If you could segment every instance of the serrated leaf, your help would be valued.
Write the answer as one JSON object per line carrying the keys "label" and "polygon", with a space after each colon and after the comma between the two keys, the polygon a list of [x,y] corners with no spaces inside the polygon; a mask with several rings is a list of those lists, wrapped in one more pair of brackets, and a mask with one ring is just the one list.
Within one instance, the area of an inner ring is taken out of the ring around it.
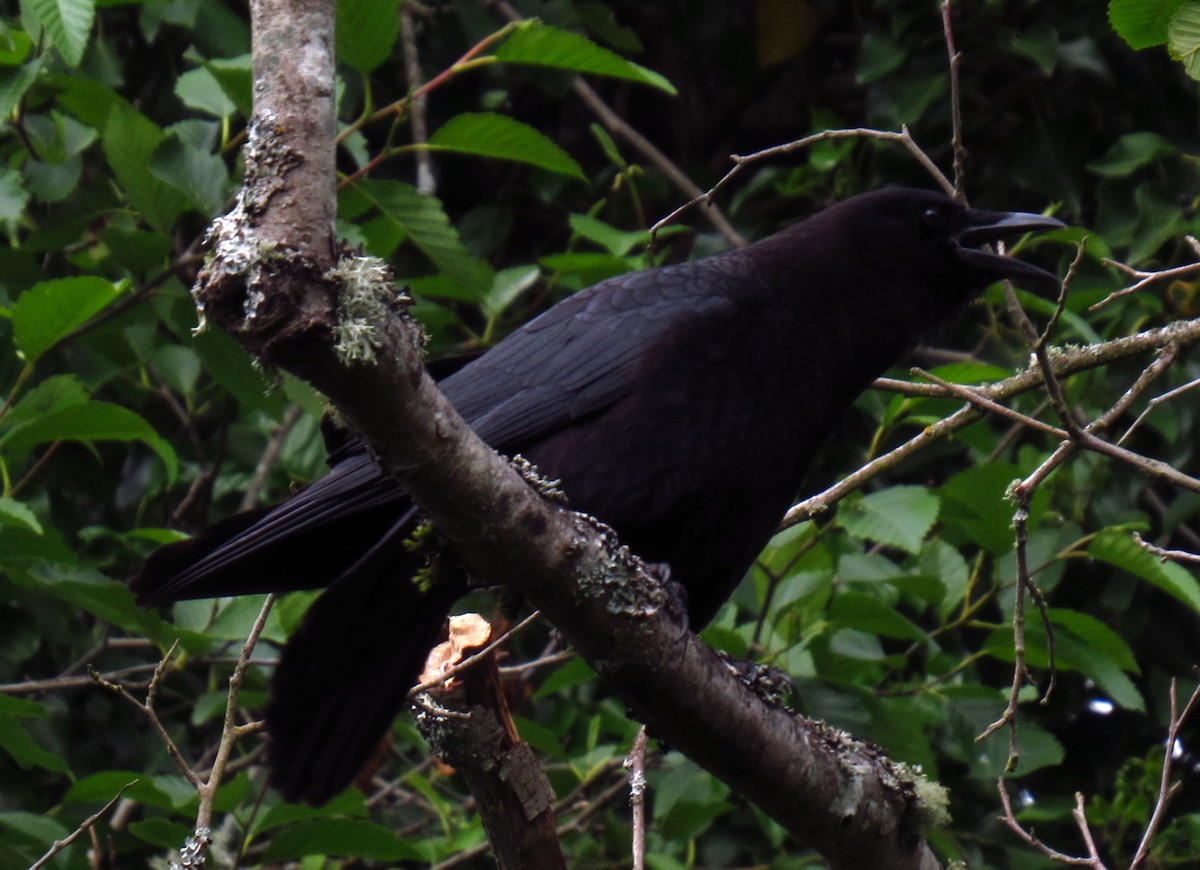
{"label": "serrated leaf", "polygon": [[260,369],[256,367],[247,352],[229,335],[217,329],[210,328],[194,336],[191,344],[200,357],[204,370],[248,408],[256,408],[266,413],[277,421],[282,419],[286,401],[278,390],[273,390]]}
{"label": "serrated leaf", "polygon": [[0,524],[20,525],[25,527],[37,534],[42,534],[42,527],[33,511],[26,505],[12,498],[5,496],[0,496]]}
{"label": "serrated leaf", "polygon": [[0,70],[0,117],[9,117],[26,92],[36,79],[44,60],[38,57],[25,64],[11,69]]}
{"label": "serrated leaf", "polygon": [[102,137],[102,145],[105,156],[124,193],[146,221],[160,231],[169,231],[175,219],[183,209],[178,192],[147,171],[155,150],[164,139],[164,134],[158,126],[127,104],[119,102],[112,106]]}
{"label": "serrated leaf", "polygon": [[237,107],[225,92],[212,70],[206,66],[184,72],[176,81],[174,92],[187,107],[220,118],[224,118],[233,114]]}
{"label": "serrated leaf", "polygon": [[489,266],[468,252],[437,198],[420,192],[414,186],[398,181],[363,181],[350,186],[351,196],[362,198],[379,210],[380,214],[404,230],[409,240],[427,256],[438,269],[478,300],[492,286],[493,276]]}
{"label": "serrated leaf", "polygon": [[431,135],[426,146],[431,150],[461,153],[525,163],[553,172],[582,180],[587,180],[579,164],[557,145],[532,127],[507,116],[488,112],[476,113],[462,113],[454,117]]}
{"label": "serrated leaf", "polygon": [[[1011,551],[1015,541],[1012,523],[1013,506],[1004,496],[1012,481],[1024,476],[1016,465],[997,461],[963,470],[941,486],[939,491],[942,497],[941,519],[948,534],[963,535],[997,555]],[[1047,488],[1038,488],[1031,505],[1030,528],[1035,530],[1049,498]],[[950,543],[957,543],[952,535]]]}
{"label": "serrated leaf", "polygon": [[0,431],[15,428],[52,410],[87,401],[89,396],[83,385],[72,375],[57,375],[49,378],[26,392],[0,421]]}
{"label": "serrated leaf", "polygon": [[380,65],[390,56],[398,35],[398,12],[395,0],[336,0],[336,55],[338,60],[345,63],[360,73],[366,74]]}
{"label": "serrated leaf", "polygon": [[0,223],[12,228],[20,221],[30,198],[30,193],[23,185],[20,175],[14,170],[3,168],[0,172]]}
{"label": "serrated leaf", "polygon": [[577,34],[532,21],[517,29],[501,44],[493,56],[504,62],[541,66],[626,79],[658,88],[673,96],[677,94],[677,90],[664,76],[631,62]]}
{"label": "serrated leaf", "polygon": [[1093,539],[1088,548],[1088,556],[1111,564],[1145,580],[1175,597],[1190,607],[1195,612],[1200,613],[1200,584],[1187,569],[1173,562],[1164,562],[1137,544],[1130,533],[1124,529],[1111,528],[1100,531]]}
{"label": "serrated leaf", "polygon": [[1167,39],[1167,30],[1170,21],[1186,0],[1110,0],[1108,15],[1110,25],[1134,49],[1142,49],[1165,43]]}
{"label": "serrated leaf", "polygon": [[844,504],[838,513],[838,522],[851,534],[913,553],[919,552],[924,538],[937,519],[940,501],[937,495],[920,486],[896,486]]}
{"label": "serrated leaf", "polygon": [[1047,613],[1052,624],[1067,629],[1084,643],[1087,647],[1102,652],[1124,670],[1136,673],[1140,672],[1137,662],[1128,644],[1115,631],[1093,616],[1078,611],[1060,608],[1049,608]]}
{"label": "serrated leaf", "polygon": [[22,5],[31,10],[38,21],[46,30],[58,51],[72,68],[78,66],[85,50],[95,14],[94,0],[23,0]]}
{"label": "serrated leaf", "polygon": [[1174,58],[1181,61],[1188,75],[1193,79],[1200,80],[1200,2],[1190,0],[1179,9],[1170,21],[1167,31],[1169,51]]}
{"label": "serrated leaf", "polygon": [[105,440],[128,441],[135,440],[142,441],[159,455],[167,469],[169,480],[174,481],[178,471],[178,459],[172,446],[159,436],[146,420],[131,410],[102,401],[89,400],[56,409],[7,432],[0,439],[0,447],[16,452],[44,443],[62,440],[87,442]]}
{"label": "serrated leaf", "polygon": [[937,579],[943,590],[943,596],[937,604],[939,612],[945,616],[952,612],[964,598],[969,584],[970,568],[959,551],[940,539],[934,538],[926,543],[920,554],[919,565],[921,572]]}
{"label": "serrated leaf", "polygon": [[14,339],[18,348],[31,364],[72,332],[114,301],[122,292],[114,284],[101,278],[86,276],[59,279],[38,284],[22,293],[11,310]]}
{"label": "serrated leaf", "polygon": [[235,105],[241,114],[248,117],[252,110],[252,81],[251,56],[247,54],[236,57],[212,59],[204,63],[204,68],[209,70],[225,94]]}
{"label": "serrated leaf", "polygon": [[149,167],[150,172],[162,182],[182,193],[204,215],[212,217],[225,210],[227,198],[228,169],[219,155],[192,146],[174,135],[168,135],[154,150]]}
{"label": "serrated leaf", "polygon": [[874,596],[864,593],[849,591],[834,595],[829,608],[829,619],[839,627],[855,629],[871,635],[882,636],[914,641],[922,641],[926,635],[923,630],[887,604]]}

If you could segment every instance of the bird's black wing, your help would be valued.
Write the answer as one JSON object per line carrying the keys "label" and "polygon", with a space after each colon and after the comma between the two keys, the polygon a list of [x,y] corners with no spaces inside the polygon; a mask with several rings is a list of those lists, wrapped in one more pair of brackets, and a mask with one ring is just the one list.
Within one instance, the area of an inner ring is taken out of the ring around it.
{"label": "bird's black wing", "polygon": [[[643,354],[688,311],[687,320],[732,304],[714,285],[725,279],[717,257],[703,271],[690,263],[616,277],[569,297],[439,384],[459,411],[485,441],[499,449],[520,450],[579,419],[600,412],[632,390]],[[334,445],[332,472],[278,506],[218,523],[194,538],[161,549],[150,556],[131,584],[141,604],[152,605],[182,599],[324,587],[350,565],[357,549],[346,542],[363,542],[363,549],[386,532],[394,515],[408,507],[407,493],[380,470],[355,437]]]}
{"label": "bird's black wing", "polygon": [[719,257],[707,260],[702,268],[691,262],[612,278],[572,296],[515,332],[483,356],[441,382],[439,386],[483,440],[499,450],[522,449],[576,421],[598,413],[632,391],[644,356],[672,328],[733,307],[733,297],[720,291],[726,276]]}

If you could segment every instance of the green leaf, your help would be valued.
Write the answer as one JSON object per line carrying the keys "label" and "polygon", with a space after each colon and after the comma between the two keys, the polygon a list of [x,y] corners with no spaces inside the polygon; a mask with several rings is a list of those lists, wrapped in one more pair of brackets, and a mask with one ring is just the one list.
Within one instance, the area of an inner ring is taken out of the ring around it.
{"label": "green leaf", "polygon": [[336,55],[338,60],[345,63],[360,73],[366,74],[380,65],[390,56],[398,35],[398,17],[396,0],[336,0]]}
{"label": "green leaf", "polygon": [[525,163],[553,172],[583,180],[587,179],[578,163],[557,145],[532,127],[507,116],[488,112],[478,113],[462,113],[454,117],[431,135],[426,147],[432,150],[468,154]]}
{"label": "green leaf", "polygon": [[420,192],[414,186],[398,181],[364,181],[356,183],[343,192],[343,197],[358,198],[360,203],[350,202],[350,209],[356,209],[365,202],[378,209],[382,216],[404,230],[407,236],[444,274],[477,300],[492,286],[492,271],[488,265],[468,252],[437,198]]}
{"label": "green leaf", "polygon": [[223,119],[233,114],[237,107],[225,92],[212,70],[205,66],[182,73],[176,81],[174,91],[183,103],[190,108]]}
{"label": "green leaf", "polygon": [[57,375],[49,378],[28,391],[11,409],[7,415],[0,419],[0,431],[16,428],[52,410],[87,401],[89,396],[83,385],[72,375]]}
{"label": "green leaf", "polygon": [[220,155],[195,147],[183,141],[179,136],[169,135],[155,148],[148,169],[157,179],[181,192],[205,216],[212,217],[224,211],[227,201],[228,170]]}
{"label": "green leaf", "polygon": [[269,844],[263,856],[263,862],[274,863],[298,859],[308,855],[334,855],[361,858],[374,861],[393,862],[406,860],[423,861],[424,857],[419,851],[382,826],[362,819],[322,819],[282,830]]}
{"label": "green leaf", "polygon": [[6,496],[0,496],[0,524],[20,525],[25,527],[37,534],[42,534],[42,527],[33,511],[26,505],[16,500]]}
{"label": "green leaf", "polygon": [[512,304],[521,293],[536,283],[540,276],[540,270],[535,266],[518,266],[508,269],[497,271],[491,288],[481,303],[484,314],[489,318],[498,317]]}
{"label": "green leaf", "polygon": [[1102,529],[1094,538],[1088,548],[1088,556],[1106,562],[1137,576],[1177,598],[1196,612],[1200,614],[1200,584],[1188,570],[1173,562],[1164,562],[1137,544],[1129,531],[1117,528]]}
{"label": "green leaf", "polygon": [[643,248],[649,244],[650,238],[649,232],[644,230],[632,231],[623,231],[589,215],[583,214],[571,214],[568,219],[572,230],[580,236],[599,245],[615,256],[625,256],[636,248]]}
{"label": "green leaf", "polygon": [[1087,164],[1088,168],[1102,176],[1120,176],[1127,175],[1139,168],[1166,156],[1177,154],[1179,149],[1163,136],[1152,132],[1140,132],[1123,135],[1117,140],[1105,155]]}
{"label": "green leaf", "polygon": [[1110,0],[1108,15],[1109,21],[1114,30],[1134,49],[1142,49],[1165,43],[1168,37],[1168,24],[1186,0]]}
{"label": "green leaf", "polygon": [[919,552],[924,538],[936,521],[940,503],[937,494],[918,486],[897,486],[857,499],[845,502],[839,510],[838,522],[851,534],[913,553]]}
{"label": "green leaf", "polygon": [[942,598],[937,602],[939,612],[944,616],[949,615],[964,598],[969,584],[970,569],[966,561],[958,550],[938,538],[926,542],[919,559],[919,566],[922,573],[937,579],[944,590]]}
{"label": "green leaf", "polygon": [[[1009,463],[997,461],[967,469],[953,477],[940,488],[942,503],[940,518],[943,525],[943,535],[953,544],[958,543],[957,537],[964,536],[997,555],[1010,552],[1015,542],[1012,524],[1013,506],[1005,495],[1012,481],[1024,476],[1018,467]],[[1048,488],[1042,487],[1037,490],[1030,509],[1030,530],[1037,528],[1049,498]]]}
{"label": "green leaf", "polygon": [[248,117],[252,110],[252,85],[251,56],[246,54],[237,57],[229,58],[218,58],[204,62],[204,67],[211,72],[225,94],[234,104],[242,115]]}
{"label": "green leaf", "polygon": [[8,118],[36,79],[43,63],[42,57],[38,57],[27,63],[15,68],[0,70],[0,117]]}
{"label": "green leaf", "polygon": [[543,66],[626,79],[658,88],[673,96],[677,94],[677,90],[664,76],[629,61],[579,35],[531,20],[507,38],[496,51],[494,57],[504,62]]}
{"label": "green leaf", "polygon": [[66,837],[71,832],[55,819],[32,813],[14,811],[10,812],[0,812],[0,830],[17,833],[48,848],[55,841]]}
{"label": "green leaf", "polygon": [[38,21],[46,30],[57,49],[69,66],[77,67],[82,59],[94,19],[95,7],[93,0],[23,0],[22,5],[32,12]]}
{"label": "green leaf", "polygon": [[181,846],[192,834],[192,829],[182,824],[174,822],[162,817],[135,820],[129,824],[128,829],[134,836],[146,842],[164,849],[178,850]]}
{"label": "green leaf", "polygon": [[177,190],[163,182],[147,171],[155,151],[166,136],[159,127],[132,107],[122,101],[113,104],[103,131],[102,142],[104,154],[126,196],[143,218],[160,231],[169,231],[184,206]]}
{"label": "green leaf", "polygon": [[617,275],[624,274],[638,267],[638,262],[633,258],[618,257],[607,253],[591,252],[569,252],[542,256],[538,261],[542,266],[554,272],[579,275],[579,282],[570,286],[584,287]]}
{"label": "green leaf", "polygon": [[21,177],[15,170],[3,169],[0,173],[0,223],[12,229],[21,219],[30,198],[30,192],[23,186]]}
{"label": "green leaf", "polygon": [[0,33],[0,66],[17,66],[23,63],[29,55],[33,46],[33,41],[29,35],[23,31],[4,27]]}
{"label": "green leaf", "polygon": [[1089,614],[1062,608],[1050,608],[1047,612],[1052,624],[1067,629],[1089,648],[1103,653],[1117,664],[1123,670],[1138,673],[1139,668],[1131,649],[1122,637],[1099,620]]}
{"label": "green leaf", "polygon": [[9,755],[21,769],[28,770],[36,767],[59,773],[69,773],[69,767],[62,757],[42,747],[16,717],[0,715],[0,749]]}
{"label": "green leaf", "polygon": [[1054,27],[1043,21],[1034,24],[1027,32],[1015,34],[1010,41],[1014,51],[1031,59],[1047,75],[1051,74],[1062,54],[1058,33]]}
{"label": "green leaf", "polygon": [[22,293],[12,308],[12,316],[14,340],[28,363],[34,363],[47,351],[114,301],[121,293],[120,289],[110,282],[98,277],[71,277],[40,283]]}
{"label": "green leaf", "polygon": [[1172,57],[1182,62],[1186,71],[1191,78],[1200,80],[1200,2],[1191,0],[1181,7],[1171,20],[1167,31],[1169,51]]}
{"label": "green leaf", "polygon": [[6,715],[18,717],[45,719],[49,717],[50,713],[43,704],[27,699],[4,695],[0,695],[0,715]]}
{"label": "green leaf", "polygon": [[200,357],[204,370],[243,404],[247,407],[262,410],[276,420],[282,419],[286,402],[280,391],[272,389],[263,374],[240,344],[227,334],[217,328],[210,328],[193,336],[192,345]]}
{"label": "green leaf", "polygon": [[872,635],[896,638],[903,640],[920,641],[927,637],[923,630],[877,597],[866,593],[847,591],[836,594],[830,603],[829,618],[840,627],[855,629]]}
{"label": "green leaf", "polygon": [[159,436],[146,420],[131,410],[102,401],[91,400],[57,409],[10,430],[0,440],[0,446],[13,452],[30,448],[38,444],[62,440],[89,442],[98,440],[141,441],[157,453],[166,467],[169,479],[173,482],[178,472],[178,459],[172,446]]}
{"label": "green leaf", "polygon": [[875,31],[869,31],[862,40],[856,79],[859,84],[865,84],[877,81],[895,72],[907,60],[907,51],[892,38]]}

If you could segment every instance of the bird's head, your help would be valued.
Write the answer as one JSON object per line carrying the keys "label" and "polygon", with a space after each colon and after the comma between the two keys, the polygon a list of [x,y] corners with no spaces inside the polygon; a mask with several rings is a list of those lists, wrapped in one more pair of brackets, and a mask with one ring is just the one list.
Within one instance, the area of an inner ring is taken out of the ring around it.
{"label": "bird's head", "polygon": [[1061,220],[1033,213],[991,211],[970,208],[937,192],[911,189],[883,189],[849,199],[832,208],[844,212],[843,228],[854,235],[859,254],[887,269],[894,277],[933,289],[940,285],[960,296],[965,293],[969,299],[992,283],[1007,278],[1026,288],[1043,292],[1055,292],[1061,283],[1056,275],[1020,260],[995,253],[988,245],[1030,232],[1063,227]]}

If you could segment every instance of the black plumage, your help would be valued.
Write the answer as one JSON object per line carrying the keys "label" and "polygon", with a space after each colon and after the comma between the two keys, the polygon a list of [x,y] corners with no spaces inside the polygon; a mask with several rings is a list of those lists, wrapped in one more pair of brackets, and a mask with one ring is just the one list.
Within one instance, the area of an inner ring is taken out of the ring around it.
{"label": "black plumage", "polygon": [[[705,624],[735,587],[798,493],[809,462],[852,400],[924,335],[953,319],[985,286],[1004,277],[1035,285],[1058,285],[1050,273],[982,249],[982,244],[1017,233],[1062,225],[1037,215],[970,210],[937,193],[892,188],[851,198],[758,243],[712,257],[610,279],[563,301],[439,384],[480,437],[499,451],[526,455],[548,478],[559,479],[572,505],[616,528],[623,542],[648,561],[669,564],[672,578],[686,588],[693,627]],[[151,555],[132,584],[141,603],[151,605],[187,598],[326,587],[283,654],[268,709],[273,783],[290,799],[323,802],[349,784],[400,707],[451,604],[464,590],[449,584],[422,593],[410,580],[420,560],[403,546],[417,514],[403,488],[380,472],[365,451],[351,447],[334,455],[330,474],[275,508],[238,515]]]}

